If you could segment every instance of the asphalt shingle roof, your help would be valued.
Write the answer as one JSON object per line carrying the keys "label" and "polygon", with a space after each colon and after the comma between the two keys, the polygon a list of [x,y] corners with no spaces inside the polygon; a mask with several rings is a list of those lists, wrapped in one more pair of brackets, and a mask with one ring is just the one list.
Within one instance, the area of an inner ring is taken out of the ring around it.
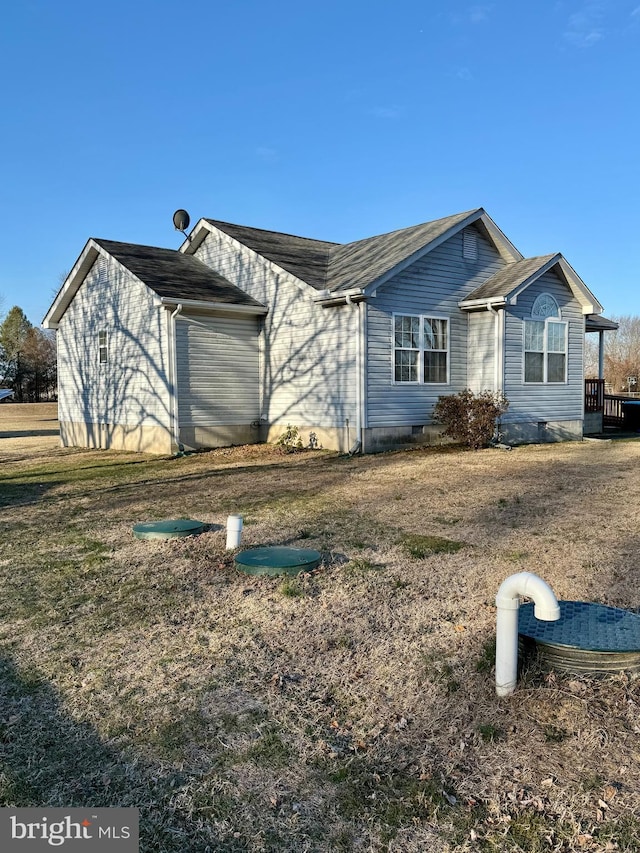
{"label": "asphalt shingle roof", "polygon": [[524,259],[507,265],[496,273],[479,287],[465,297],[464,302],[473,300],[505,298],[539,270],[549,261],[557,255],[551,254],[544,256]]}
{"label": "asphalt shingle roof", "polygon": [[318,290],[338,291],[365,286],[379,279],[400,263],[457,225],[476,211],[462,213],[403,229],[345,244],[340,244],[306,238],[208,219],[207,222]]}
{"label": "asphalt shingle roof", "polygon": [[175,250],[94,238],[95,242],[161,297],[172,299],[199,300],[238,305],[246,305],[257,306],[261,304],[193,256],[183,254]]}
{"label": "asphalt shingle roof", "polygon": [[209,223],[241,243],[313,287],[320,290],[327,288],[327,273],[330,251],[339,246],[339,244],[223,222],[207,218]]}

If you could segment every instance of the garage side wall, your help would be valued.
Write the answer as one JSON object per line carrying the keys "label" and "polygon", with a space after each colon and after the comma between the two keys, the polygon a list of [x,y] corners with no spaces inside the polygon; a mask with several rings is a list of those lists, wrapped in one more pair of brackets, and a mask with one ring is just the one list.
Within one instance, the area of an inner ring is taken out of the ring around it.
{"label": "garage side wall", "polygon": [[249,317],[220,313],[215,316],[205,315],[179,315],[176,319],[176,347],[179,433],[181,443],[189,448],[212,447],[256,442],[260,437],[259,355],[258,350],[259,320],[254,315]]}

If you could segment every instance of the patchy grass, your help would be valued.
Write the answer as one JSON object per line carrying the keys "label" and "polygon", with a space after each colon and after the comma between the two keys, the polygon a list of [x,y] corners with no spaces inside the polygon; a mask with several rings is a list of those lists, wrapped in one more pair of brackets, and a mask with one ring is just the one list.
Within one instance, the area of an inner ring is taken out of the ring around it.
{"label": "patchy grass", "polygon": [[[494,692],[495,593],[501,581],[514,571],[532,570],[550,582],[559,596],[637,608],[640,443],[546,445],[499,451],[422,450],[350,459],[323,452],[284,455],[267,446],[227,449],[172,459],[57,448],[49,409],[30,410],[41,419],[29,430],[27,406],[0,409],[0,521],[0,805],[139,806],[143,853],[262,851],[562,851],[637,851],[640,834],[640,750],[637,743],[640,681],[622,674],[601,680],[551,674],[528,662],[515,695],[499,701]],[[285,544],[320,550],[325,555],[321,569],[292,578],[247,576],[235,571],[222,528],[230,510],[244,515],[243,545]],[[131,527],[141,521],[186,516],[206,522],[205,533],[184,540],[134,540]]]}
{"label": "patchy grass", "polygon": [[452,554],[457,552],[463,547],[463,543],[438,536],[410,533],[412,534],[403,534],[399,541],[403,551],[410,557],[417,559],[423,559],[431,555],[441,553]]}

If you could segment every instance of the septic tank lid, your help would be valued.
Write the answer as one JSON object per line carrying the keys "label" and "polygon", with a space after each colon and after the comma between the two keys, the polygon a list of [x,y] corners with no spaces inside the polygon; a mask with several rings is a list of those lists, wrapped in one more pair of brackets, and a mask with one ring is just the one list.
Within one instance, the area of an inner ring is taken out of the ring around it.
{"label": "septic tank lid", "polygon": [[640,651],[640,616],[627,610],[593,603],[574,601],[559,601],[561,616],[557,622],[544,622],[534,618],[533,605],[525,604],[520,608],[518,629],[520,634],[540,642],[594,651],[609,652]]}
{"label": "septic tank lid", "polygon": [[534,647],[542,663],[550,668],[571,673],[594,675],[602,675],[623,671],[640,672],[640,616],[627,610],[592,603],[571,601],[560,601],[561,618],[556,622],[542,622],[534,618],[532,605],[526,604],[519,609],[519,633],[522,640]]}
{"label": "septic tank lid", "polygon": [[202,532],[205,526],[203,522],[190,519],[180,519],[176,520],[167,520],[143,523],[136,524],[133,528],[133,534],[135,538],[142,539],[165,539],[189,536]]}
{"label": "septic tank lid", "polygon": [[303,571],[312,571],[321,563],[321,554],[316,550],[269,546],[251,549],[240,552],[235,558],[236,567],[242,572],[253,575],[273,575],[284,574],[295,575]]}

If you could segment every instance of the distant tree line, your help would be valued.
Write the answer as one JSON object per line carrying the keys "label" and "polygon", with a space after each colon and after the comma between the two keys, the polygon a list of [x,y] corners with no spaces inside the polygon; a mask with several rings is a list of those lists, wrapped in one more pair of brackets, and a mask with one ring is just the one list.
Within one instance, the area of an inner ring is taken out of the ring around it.
{"label": "distant tree line", "polygon": [[[604,378],[614,393],[640,392],[640,317],[628,315],[610,317],[619,325],[618,331],[605,331],[604,336]],[[598,336],[594,334],[587,334],[585,348],[585,378],[598,378]]]}
{"label": "distant tree line", "polygon": [[20,307],[14,306],[8,312],[0,324],[0,387],[9,388],[14,391],[14,400],[18,402],[37,402],[55,399],[57,386],[56,349],[55,334],[44,331],[32,325]]}

